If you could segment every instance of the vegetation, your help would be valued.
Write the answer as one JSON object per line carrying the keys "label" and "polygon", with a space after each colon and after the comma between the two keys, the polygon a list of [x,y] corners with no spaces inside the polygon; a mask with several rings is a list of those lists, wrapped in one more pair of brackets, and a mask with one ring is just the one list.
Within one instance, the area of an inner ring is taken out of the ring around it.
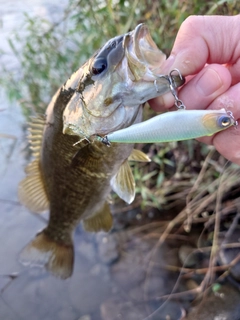
{"label": "vegetation", "polygon": [[17,69],[10,70],[8,66],[1,66],[1,73],[0,84],[6,87],[9,99],[17,99],[23,108],[24,112],[28,117],[33,112],[43,112],[57,88],[88,58],[111,37],[124,33],[132,29],[140,22],[145,22],[149,27],[153,38],[159,47],[167,54],[169,53],[178,29],[183,21],[190,14],[235,14],[239,12],[240,4],[236,1],[180,1],[136,0],[132,2],[124,0],[70,0],[63,16],[57,22],[53,23],[42,18],[31,17],[26,14],[24,25],[19,27],[22,33],[16,31],[15,35],[9,40],[12,50],[21,65],[21,70]]}
{"label": "vegetation", "polygon": [[[206,1],[197,0],[193,1],[185,0],[178,1],[172,0],[136,0],[132,2],[125,0],[70,0],[60,20],[53,23],[42,18],[31,17],[26,14],[24,24],[21,28],[21,34],[17,30],[9,42],[11,48],[21,67],[12,69],[8,66],[0,65],[1,74],[0,84],[5,87],[9,98],[18,100],[27,118],[34,113],[43,113],[55,91],[87,59],[110,38],[118,34],[122,34],[134,28],[138,23],[145,22],[150,29],[152,36],[157,44],[165,53],[169,54],[177,32],[182,22],[190,14],[218,14],[231,15],[239,12],[240,6],[238,1]],[[159,190],[164,183],[177,176],[179,181],[187,176],[193,181],[200,170],[201,164],[208,152],[208,148],[194,141],[183,143],[174,143],[155,146],[139,146],[145,149],[152,155],[153,163],[146,165],[135,165],[134,172],[137,183],[137,191],[141,196],[143,206],[150,205],[159,208],[168,202],[167,193]],[[214,167],[211,172],[213,180],[219,176],[219,171]],[[179,154],[179,144],[181,145],[182,154]],[[170,194],[176,192],[172,190]]]}
{"label": "vegetation", "polygon": [[[189,14],[218,14],[231,15],[240,13],[240,1],[166,0],[135,0],[131,1],[123,0],[70,0],[63,16],[55,23],[39,18],[32,18],[26,14],[24,24],[21,28],[21,35],[16,31],[14,37],[9,40],[10,45],[14,54],[21,66],[20,69],[11,69],[7,66],[1,65],[0,84],[6,88],[9,99],[18,100],[27,118],[34,113],[44,113],[48,103],[56,90],[88,58],[111,37],[124,33],[132,29],[140,22],[145,22],[149,27],[153,38],[157,44],[165,53],[169,54],[179,27]],[[212,239],[213,248],[217,246],[216,235],[220,225],[220,215],[227,217],[235,212],[240,206],[239,198],[235,197],[231,203],[224,207],[220,208],[219,203],[226,203],[233,194],[239,194],[239,183],[237,178],[240,171],[238,167],[228,163],[211,147],[204,146],[196,141],[151,145],[140,145],[139,147],[148,153],[153,161],[148,164],[133,164],[133,170],[137,185],[137,197],[134,205],[141,205],[148,214],[149,207],[156,207],[160,209],[178,209],[179,215],[161,229],[162,235],[158,244],[162,243],[172,231],[190,231],[192,224],[202,223],[210,231],[217,230]],[[152,230],[156,235],[157,225],[151,225]],[[209,263],[214,267],[213,258]]]}

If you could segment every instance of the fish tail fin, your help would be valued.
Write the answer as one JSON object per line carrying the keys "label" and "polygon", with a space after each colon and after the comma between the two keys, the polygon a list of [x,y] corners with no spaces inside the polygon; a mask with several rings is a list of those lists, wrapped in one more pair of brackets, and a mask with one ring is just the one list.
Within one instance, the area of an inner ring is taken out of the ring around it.
{"label": "fish tail fin", "polygon": [[68,245],[60,244],[55,241],[51,239],[45,234],[43,229],[23,250],[20,255],[20,262],[26,265],[35,266],[33,265],[43,266],[50,272],[55,276],[60,278],[65,279],[71,276],[73,271],[74,252],[72,243]]}

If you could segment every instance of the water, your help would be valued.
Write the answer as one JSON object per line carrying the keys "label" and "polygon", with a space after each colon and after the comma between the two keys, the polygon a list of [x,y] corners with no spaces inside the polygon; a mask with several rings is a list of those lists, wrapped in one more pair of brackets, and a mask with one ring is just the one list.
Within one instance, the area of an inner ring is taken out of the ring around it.
{"label": "water", "polygon": [[[25,268],[18,261],[18,254],[24,246],[37,232],[45,226],[45,221],[33,215],[25,208],[18,203],[17,192],[18,183],[24,176],[24,168],[27,162],[25,155],[26,140],[23,128],[25,121],[18,104],[10,105],[3,92],[1,90],[0,133],[0,186],[0,240],[1,244],[0,249],[0,288],[2,292],[0,299],[0,320],[6,320],[29,319],[33,320],[46,319],[76,319],[96,313],[103,300],[111,293],[111,287],[108,280],[108,269],[96,263],[92,254],[96,254],[92,240],[88,243],[82,241],[80,246],[76,246],[76,258],[74,275],[71,279],[64,281],[54,278],[41,269]],[[11,0],[7,2],[0,0],[1,34],[1,49],[8,53],[2,58],[4,62],[14,68],[18,67],[17,62],[10,53],[7,38],[11,36],[14,29],[21,25],[23,21],[23,12],[27,11],[30,16],[35,15],[56,20],[60,18],[67,1],[32,1],[28,0],[20,1]],[[81,247],[85,243],[88,251]],[[17,277],[7,277],[12,274]],[[81,236],[76,234],[76,238]]]}
{"label": "water", "polygon": [[[24,168],[28,162],[25,156],[26,152],[25,120],[18,104],[8,104],[4,91],[0,91],[0,97],[2,102],[0,109],[0,227],[0,288],[0,320],[20,320],[24,319],[38,320],[42,319],[47,320],[101,320],[126,319],[131,320],[143,318],[150,312],[145,305],[141,312],[133,300],[138,299],[143,300],[143,283],[145,275],[144,257],[149,248],[140,245],[137,239],[137,250],[115,263],[113,269],[111,263],[119,259],[120,253],[118,241],[114,235],[101,233],[96,235],[84,233],[79,227],[75,235],[75,256],[74,273],[72,277],[64,281],[55,278],[40,268],[27,268],[18,263],[18,257],[21,250],[46,224],[46,215],[42,217],[32,214],[18,202],[17,191],[18,184],[24,176]],[[19,29],[23,21],[23,11],[32,16],[36,15],[58,21],[62,14],[67,1],[57,1],[29,0],[17,1],[11,0],[7,2],[0,0],[1,38],[1,47],[7,54],[2,57],[2,62],[13,68],[19,68],[17,60],[12,55],[6,38],[11,37],[15,28]]]}
{"label": "water", "polygon": [[[144,320],[150,314],[156,310],[155,316],[151,320],[164,320],[167,316],[174,320],[183,319],[183,311],[187,304],[183,305],[170,300],[159,309],[160,303],[158,297],[171,293],[178,276],[176,272],[167,271],[163,266],[172,265],[179,265],[176,250],[166,244],[157,250],[151,258],[156,267],[149,268],[149,254],[157,239],[142,237],[123,231],[108,234],[100,233],[95,235],[86,233],[79,227],[75,235],[75,256],[74,273],[71,278],[63,281],[53,277],[42,268],[30,268],[22,266],[18,261],[19,254],[22,249],[46,224],[47,215],[40,216],[32,214],[18,202],[17,191],[18,182],[24,177],[24,168],[28,162],[26,158],[26,140],[24,128],[26,124],[18,104],[8,104],[4,91],[0,91],[0,244],[0,320],[100,320]],[[12,55],[6,39],[12,35],[13,30],[23,23],[23,11],[32,16],[36,15],[56,21],[60,19],[67,2],[56,0],[47,1],[39,0],[6,1],[0,0],[0,30],[1,38],[0,49],[4,49],[8,54],[2,57],[2,61],[12,68],[19,68],[15,58]],[[225,304],[230,306],[228,311],[229,317],[223,319],[240,319],[231,315],[239,314],[239,294],[230,287],[224,298]],[[212,295],[212,305],[205,307],[212,309],[208,319],[204,312],[204,320],[209,320],[218,315],[218,309],[222,306],[222,302],[218,296]],[[201,313],[194,313],[194,319],[198,320],[203,319]],[[123,219],[127,219],[128,213],[123,213]],[[237,301],[231,305],[232,296]],[[228,309],[224,306],[223,312]]]}

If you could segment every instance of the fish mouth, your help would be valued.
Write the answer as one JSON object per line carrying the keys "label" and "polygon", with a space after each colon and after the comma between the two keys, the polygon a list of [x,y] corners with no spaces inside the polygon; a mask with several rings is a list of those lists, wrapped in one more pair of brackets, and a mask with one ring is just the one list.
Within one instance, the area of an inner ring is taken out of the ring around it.
{"label": "fish mouth", "polygon": [[145,24],[139,24],[134,30],[126,35],[123,42],[123,46],[124,46],[129,68],[132,74],[130,76],[133,81],[146,80],[154,80],[159,72],[161,66],[166,59],[166,55],[159,49],[152,38],[148,28]]}

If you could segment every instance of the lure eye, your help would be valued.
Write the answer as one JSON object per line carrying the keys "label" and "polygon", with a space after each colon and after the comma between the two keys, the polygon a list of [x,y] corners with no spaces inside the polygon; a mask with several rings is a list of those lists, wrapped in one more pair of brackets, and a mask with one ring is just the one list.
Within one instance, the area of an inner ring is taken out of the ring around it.
{"label": "lure eye", "polygon": [[227,116],[220,116],[218,120],[218,123],[220,127],[224,128],[230,126],[231,122],[231,118]]}
{"label": "lure eye", "polygon": [[101,74],[107,67],[107,62],[105,58],[99,58],[95,60],[92,66],[92,74],[95,75]]}

